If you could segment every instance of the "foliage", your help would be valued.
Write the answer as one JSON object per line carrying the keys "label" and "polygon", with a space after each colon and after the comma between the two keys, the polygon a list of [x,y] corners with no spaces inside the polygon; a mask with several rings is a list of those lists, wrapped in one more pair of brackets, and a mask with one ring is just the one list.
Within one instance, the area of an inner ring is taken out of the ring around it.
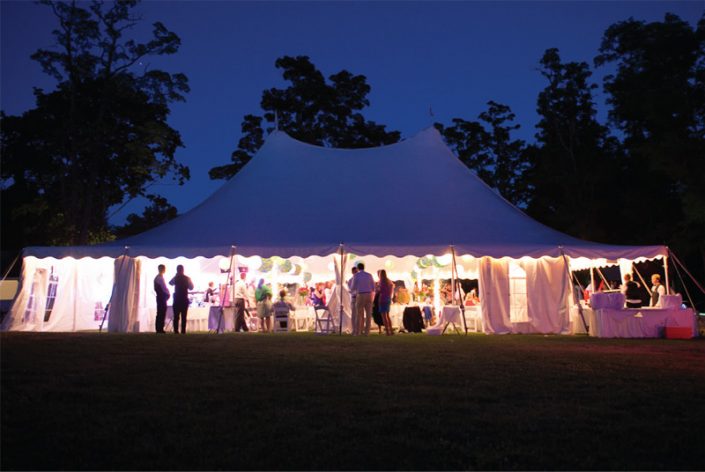
{"label": "foliage", "polygon": [[173,219],[177,216],[178,212],[176,208],[172,205],[163,197],[151,194],[146,197],[151,203],[144,210],[142,215],[138,215],[134,213],[130,214],[127,218],[127,223],[122,226],[114,228],[113,231],[116,237],[121,238],[139,234]]}
{"label": "foliage", "polygon": [[322,146],[345,148],[373,147],[398,142],[401,134],[396,131],[387,131],[385,126],[365,119],[360,111],[369,106],[368,96],[370,89],[365,76],[353,74],[345,70],[329,76],[328,82],[307,56],[285,57],[278,58],[275,64],[282,72],[283,78],[291,84],[285,89],[272,88],[263,92],[261,103],[264,116],[246,115],[241,127],[243,135],[231,157],[232,163],[210,169],[209,174],[212,179],[224,179],[232,177],[247,163],[264,142],[265,125],[270,133],[274,125],[294,138],[307,143]]}
{"label": "foliage", "polygon": [[3,243],[20,247],[30,244],[84,244],[109,238],[107,209],[127,198],[144,195],[148,184],[170,175],[181,184],[189,177],[189,170],[174,159],[175,150],[183,145],[179,133],[167,124],[170,102],[185,100],[183,94],[189,91],[186,76],[142,67],[140,61],[149,56],[176,53],[180,43],[178,36],[159,23],[155,23],[149,41],[139,42],[124,36],[138,21],[130,15],[136,1],[85,4],[42,2],[52,9],[60,25],[53,33],[58,45],[56,50],[39,49],[32,57],[59,83],[53,92],[35,89],[36,107],[19,116],[2,116],[1,148],[3,161],[1,178],[3,205],[7,210],[2,212]]}
{"label": "foliage", "polygon": [[[637,242],[666,241],[688,254],[699,253],[705,264],[705,14],[695,28],[675,15],[667,14],[663,21],[648,23],[632,19],[614,24],[605,31],[595,65],[609,65],[617,70],[605,77],[604,88],[608,96],[610,123],[624,134],[626,203],[625,226],[638,227],[641,234]],[[659,221],[658,225],[642,225],[656,216]]]}
{"label": "foliage", "polygon": [[537,107],[541,119],[537,125],[536,144],[528,147],[524,153],[529,165],[525,178],[530,194],[527,210],[531,215],[548,225],[586,239],[605,240],[610,236],[609,229],[612,225],[605,216],[611,214],[618,197],[619,170],[618,165],[619,146],[617,140],[609,135],[608,128],[597,122],[593,91],[597,86],[589,82],[591,72],[586,62],[562,62],[557,49],[548,49],[540,61],[540,72],[548,80],[548,85],[538,96]]}
{"label": "foliage", "polygon": [[511,133],[519,128],[519,124],[512,124],[516,117],[508,106],[489,100],[487,110],[479,114],[480,121],[467,121],[461,118],[453,118],[451,127],[446,127],[439,123],[434,124],[444,137],[448,145],[453,149],[460,160],[469,168],[475,171],[480,178],[491,187],[495,188],[503,197],[514,204],[524,203],[527,196],[521,177],[527,164],[523,161],[524,141],[511,139]]}

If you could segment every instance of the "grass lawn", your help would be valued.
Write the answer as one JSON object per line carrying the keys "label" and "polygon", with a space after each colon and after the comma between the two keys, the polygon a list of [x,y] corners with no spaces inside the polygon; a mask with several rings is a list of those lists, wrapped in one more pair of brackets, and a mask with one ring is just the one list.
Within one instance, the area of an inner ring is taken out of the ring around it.
{"label": "grass lawn", "polygon": [[400,335],[390,338],[324,337],[306,334],[272,335],[253,334],[125,335],[88,333],[55,334],[1,333],[1,469],[660,469],[705,469],[705,340],[614,340],[550,336],[448,336]]}

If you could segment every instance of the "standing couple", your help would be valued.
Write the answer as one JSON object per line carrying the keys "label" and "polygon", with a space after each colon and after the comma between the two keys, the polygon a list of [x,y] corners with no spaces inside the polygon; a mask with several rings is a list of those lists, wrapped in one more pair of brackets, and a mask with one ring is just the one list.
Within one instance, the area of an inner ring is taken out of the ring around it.
{"label": "standing couple", "polygon": [[388,278],[385,269],[378,272],[380,281],[377,289],[372,275],[365,271],[365,267],[364,263],[360,262],[353,269],[353,276],[349,283],[349,287],[351,294],[351,299],[353,307],[352,312],[352,334],[357,336],[362,334],[367,335],[369,334],[372,315],[373,303],[373,298],[377,290],[378,296],[378,302],[379,310],[382,317],[387,336],[393,334],[391,322],[389,315],[394,285]]}
{"label": "standing couple", "polygon": [[[188,296],[188,291],[195,288],[190,278],[184,274],[184,269],[183,265],[177,265],[176,274],[168,284],[174,286],[173,313],[173,327],[175,333],[179,333],[179,320],[181,325],[181,333],[185,335],[188,307],[189,303]],[[167,307],[167,301],[171,296],[164,279],[164,274],[166,270],[165,265],[161,264],[158,267],[158,274],[154,280],[154,290],[156,294],[157,311],[155,323],[156,333],[165,333],[164,329]]]}

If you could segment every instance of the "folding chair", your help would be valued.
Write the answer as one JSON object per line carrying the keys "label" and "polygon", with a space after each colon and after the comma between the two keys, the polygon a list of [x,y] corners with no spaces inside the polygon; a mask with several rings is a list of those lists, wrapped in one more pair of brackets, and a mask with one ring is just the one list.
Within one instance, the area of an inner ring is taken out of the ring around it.
{"label": "folding chair", "polygon": [[337,332],[336,325],[335,321],[328,307],[323,306],[319,306],[314,308],[315,312],[315,334],[334,334]]}
{"label": "folding chair", "polygon": [[275,305],[274,312],[274,323],[273,332],[288,332],[289,328],[289,321],[290,311],[288,306],[281,308]]}

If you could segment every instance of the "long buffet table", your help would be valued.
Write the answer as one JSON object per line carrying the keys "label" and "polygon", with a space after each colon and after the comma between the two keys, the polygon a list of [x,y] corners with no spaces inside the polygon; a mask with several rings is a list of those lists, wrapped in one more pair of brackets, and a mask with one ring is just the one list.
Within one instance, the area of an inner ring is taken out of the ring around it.
{"label": "long buffet table", "polygon": [[[664,327],[679,327],[692,329],[692,333],[697,332],[696,319],[693,309],[669,308],[650,308],[646,307],[630,309],[603,308],[595,309],[583,305],[582,310],[585,321],[589,327],[589,335],[593,337],[616,338],[656,338],[664,336]],[[573,334],[585,334],[585,328],[577,306],[572,306],[570,313]]]}

